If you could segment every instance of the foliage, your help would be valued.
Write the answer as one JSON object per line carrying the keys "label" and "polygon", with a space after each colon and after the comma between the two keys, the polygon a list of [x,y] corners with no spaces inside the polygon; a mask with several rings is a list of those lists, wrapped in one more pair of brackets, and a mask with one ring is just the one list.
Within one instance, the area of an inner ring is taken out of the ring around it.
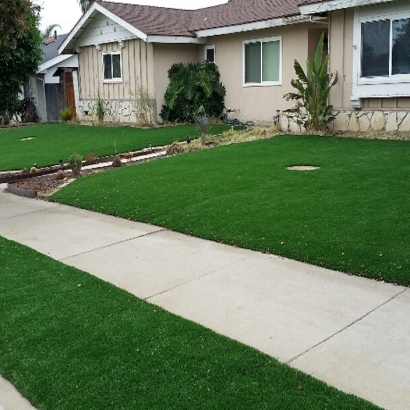
{"label": "foliage", "polygon": [[195,116],[194,121],[196,127],[201,133],[201,143],[202,145],[206,145],[206,133],[210,128],[212,125],[212,120],[208,115],[204,114],[200,114],[200,115]]}
{"label": "foliage", "polygon": [[17,100],[14,111],[14,115],[16,122],[30,123],[37,122],[41,119],[39,117],[37,114],[36,108],[32,99],[30,98],[25,98],[21,100]]}
{"label": "foliage", "polygon": [[68,164],[73,173],[74,177],[79,177],[82,166],[82,157],[81,155],[77,153],[74,153],[70,155],[68,159]]}
{"label": "foliage", "polygon": [[0,115],[0,125],[8,125],[10,122],[10,118],[8,113],[2,113],[4,114]]}
{"label": "foliage", "polygon": [[[41,45],[42,41],[41,35],[38,29],[39,17],[37,9],[30,7],[30,2],[22,0],[1,0],[0,5],[0,44],[0,65],[1,69],[0,84],[0,115],[7,114],[10,118],[15,115],[19,107],[18,97],[21,91],[21,87],[27,79],[29,75],[34,73],[42,57]],[[16,9],[16,5],[21,5],[21,10]]]}
{"label": "foliage", "polygon": [[328,123],[334,120],[332,113],[333,107],[328,104],[328,99],[331,88],[337,83],[337,73],[328,73],[328,55],[323,59],[323,53],[324,33],[322,33],[312,62],[307,59],[307,70],[306,74],[296,59],[293,65],[298,78],[291,81],[291,85],[298,91],[295,93],[289,93],[284,95],[285,100],[295,100],[296,102],[289,115],[299,123],[304,125],[307,129],[316,131],[325,130]]}
{"label": "foliage", "polygon": [[98,158],[96,154],[92,153],[88,153],[86,156],[85,160],[87,163],[95,161]]}
{"label": "foliage", "polygon": [[116,155],[112,163],[112,167],[116,168],[121,167],[122,167],[123,164],[122,163],[121,159],[119,155]]}
{"label": "foliage", "polygon": [[41,32],[42,39],[45,40],[49,38],[53,35],[53,31],[57,28],[60,28],[61,30],[61,26],[57,24],[52,24],[47,27]]}
{"label": "foliage", "polygon": [[165,95],[165,105],[162,106],[161,116],[164,121],[193,121],[198,114],[205,113],[212,117],[221,117],[223,114],[226,90],[220,81],[220,74],[216,65],[208,60],[200,63],[190,63],[186,64],[180,63],[172,65],[168,72],[170,83],[167,88]]}
{"label": "foliage", "polygon": [[91,6],[94,2],[94,0],[78,0],[78,3],[80,7],[82,12],[85,13]]}
{"label": "foliage", "polygon": [[184,147],[178,142],[176,141],[170,145],[168,146],[166,151],[166,155],[170,155],[169,156],[178,154],[186,152],[185,151]]}
{"label": "foliage", "polygon": [[98,91],[96,100],[95,101],[95,107],[94,105],[95,113],[96,117],[101,121],[103,120],[106,112],[106,104],[103,98],[100,93],[100,91]]}
{"label": "foliage", "polygon": [[30,168],[30,173],[36,173],[37,172],[37,168],[34,166]]}
{"label": "foliage", "polygon": [[68,107],[61,111],[59,117],[60,121],[64,123],[72,121],[75,117],[75,113],[73,109],[70,107]]}
{"label": "foliage", "polygon": [[134,99],[133,103],[136,115],[136,120],[138,125],[143,126],[150,126],[153,122],[153,109],[154,97],[149,93],[148,89],[139,83],[139,78],[136,78],[136,84]]}

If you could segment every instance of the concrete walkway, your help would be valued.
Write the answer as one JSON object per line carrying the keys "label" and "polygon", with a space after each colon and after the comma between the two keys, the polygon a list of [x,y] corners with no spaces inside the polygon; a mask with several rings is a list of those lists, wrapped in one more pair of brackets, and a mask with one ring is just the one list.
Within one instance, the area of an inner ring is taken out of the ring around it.
{"label": "concrete walkway", "polygon": [[[254,347],[342,390],[362,397],[384,408],[395,410],[410,409],[410,289],[343,274],[273,256],[227,246],[186,236],[153,226],[129,221],[38,200],[26,199],[0,192],[0,235],[28,246],[66,264],[77,267],[163,308]],[[0,409],[13,410],[1,401],[2,395],[0,383]]]}

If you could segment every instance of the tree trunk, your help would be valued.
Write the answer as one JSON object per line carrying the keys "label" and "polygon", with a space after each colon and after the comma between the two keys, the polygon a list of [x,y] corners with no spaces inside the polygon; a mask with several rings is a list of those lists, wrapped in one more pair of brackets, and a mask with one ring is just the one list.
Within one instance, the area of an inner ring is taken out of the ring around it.
{"label": "tree trunk", "polygon": [[203,132],[201,134],[201,143],[204,147],[206,144],[206,134],[207,133]]}

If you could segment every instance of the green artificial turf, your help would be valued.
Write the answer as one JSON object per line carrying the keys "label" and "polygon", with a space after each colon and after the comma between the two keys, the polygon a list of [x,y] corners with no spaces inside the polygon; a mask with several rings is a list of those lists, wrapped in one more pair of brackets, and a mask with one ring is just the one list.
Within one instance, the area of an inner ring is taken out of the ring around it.
{"label": "green artificial turf", "polygon": [[[276,254],[349,273],[410,286],[410,180],[409,175],[410,143],[406,141],[363,140],[312,136],[279,136],[271,139],[220,147],[210,150],[181,155],[137,166],[112,171],[80,179],[54,195],[52,200],[133,220],[147,222],[192,235],[255,250]],[[298,164],[320,165],[320,170],[307,172],[289,171],[285,167]]]}
{"label": "green artificial turf", "polygon": [[[201,133],[192,125],[176,126],[152,129],[142,129],[131,127],[108,127],[86,126],[67,124],[45,124],[33,126],[5,129],[0,130],[1,153],[0,158],[0,171],[21,169],[25,167],[30,168],[35,163],[41,167],[59,164],[60,158],[66,162],[71,153],[77,152],[85,158],[90,153],[101,156],[138,150],[151,146],[160,146],[169,144],[175,141],[185,140],[186,136],[199,137]],[[225,125],[213,125],[209,131],[210,134],[217,134],[230,128]],[[35,139],[22,141],[26,137],[35,137]]]}
{"label": "green artificial turf", "polygon": [[270,357],[147,303],[88,274],[62,264],[23,246],[0,237],[0,304],[2,312],[0,338],[0,374],[9,380],[40,410],[165,409],[245,409],[376,409],[373,405],[353,396],[345,394],[311,377],[278,362]]}

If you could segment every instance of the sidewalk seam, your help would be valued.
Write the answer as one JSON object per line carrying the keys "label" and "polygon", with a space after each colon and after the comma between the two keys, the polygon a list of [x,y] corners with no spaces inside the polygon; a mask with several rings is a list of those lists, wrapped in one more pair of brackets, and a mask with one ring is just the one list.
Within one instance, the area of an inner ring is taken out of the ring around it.
{"label": "sidewalk seam", "polygon": [[198,277],[192,279],[180,284],[176,285],[175,286],[147,297],[143,298],[143,300],[148,301],[153,298],[161,295],[186,285],[207,276],[215,273],[221,270],[226,269],[227,266],[232,266],[244,261],[245,260],[250,258],[248,256],[231,264],[221,267],[210,272],[204,274]]}
{"label": "sidewalk seam", "polygon": [[29,212],[16,215],[11,216],[4,218],[0,218],[0,221],[3,221],[11,219],[16,218],[23,216],[29,215],[46,211],[52,208],[56,208],[56,207],[60,206],[60,204],[56,204],[50,207],[39,210]]}
{"label": "sidewalk seam", "polygon": [[65,258],[57,259],[62,262],[62,261],[66,260],[91,253],[100,250],[109,248],[113,246],[131,241],[142,238],[161,232],[166,231],[165,227],[142,235],[136,236],[120,241],[113,243],[97,248],[84,252],[64,257]]}
{"label": "sidewalk seam", "polygon": [[344,331],[361,321],[365,318],[393,300],[404,293],[410,289],[406,288],[401,291],[384,302],[380,304],[351,323],[347,325],[338,331],[309,348],[303,352],[297,355],[291,359],[285,362],[288,366],[298,359],[311,351],[319,346],[323,344]]}

